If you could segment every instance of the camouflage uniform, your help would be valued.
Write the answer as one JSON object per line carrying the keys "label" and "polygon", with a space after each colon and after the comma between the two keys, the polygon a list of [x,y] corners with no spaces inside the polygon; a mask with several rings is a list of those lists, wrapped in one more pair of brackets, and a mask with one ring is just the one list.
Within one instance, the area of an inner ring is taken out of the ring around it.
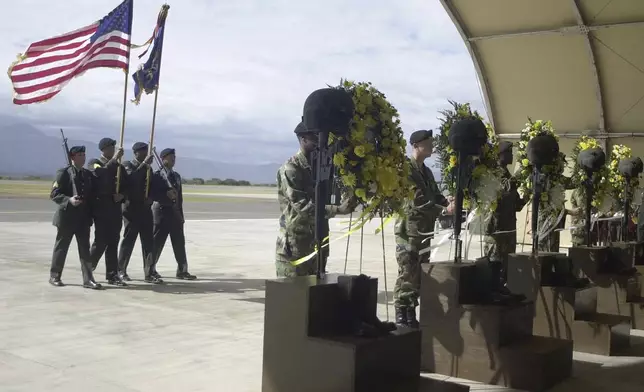
{"label": "camouflage uniform", "polygon": [[[516,252],[517,239],[516,228],[516,214],[522,210],[526,203],[520,196],[517,189],[516,181],[507,168],[504,168],[504,172],[503,176],[504,186],[503,191],[497,203],[497,208],[490,220],[486,228],[485,249],[485,254],[493,261],[502,262],[504,270],[507,269],[508,255]],[[493,234],[500,231],[502,233]]]}
{"label": "camouflage uniform", "polygon": [[585,220],[586,200],[582,197],[582,193],[578,188],[572,191],[571,200],[572,209],[578,209],[579,213],[575,215],[571,215],[571,226],[576,227],[571,230],[571,241],[573,246],[584,246],[586,242]]}
{"label": "camouflage uniform", "polygon": [[414,199],[407,204],[405,208],[406,218],[397,217],[395,225],[396,257],[399,268],[394,290],[395,307],[413,307],[418,306],[420,284],[421,264],[429,261],[429,252],[419,255],[421,250],[430,246],[430,241],[422,242],[427,236],[420,233],[434,232],[435,222],[442,210],[448,203],[445,197],[441,194],[431,171],[423,164],[418,164],[414,159],[410,160],[412,168],[410,178],[414,188]]}
{"label": "camouflage uniform", "polygon": [[[279,222],[279,232],[276,243],[276,273],[278,277],[308,276],[316,274],[316,256],[296,266],[292,265],[293,262],[312,253],[315,249],[315,180],[313,176],[311,167],[304,153],[300,150],[296,155],[288,159],[286,163],[281,166],[277,174],[278,200],[281,211]],[[329,231],[328,219],[334,217],[338,211],[338,207],[333,205],[326,205],[325,237]],[[322,249],[324,271],[329,252],[329,246]]]}

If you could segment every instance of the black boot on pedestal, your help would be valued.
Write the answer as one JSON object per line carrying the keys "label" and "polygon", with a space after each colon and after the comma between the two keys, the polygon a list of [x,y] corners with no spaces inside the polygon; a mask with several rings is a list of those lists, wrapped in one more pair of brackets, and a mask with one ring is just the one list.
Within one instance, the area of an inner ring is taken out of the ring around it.
{"label": "black boot on pedestal", "polygon": [[377,305],[376,290],[372,291],[372,283],[367,275],[362,275],[355,277],[349,277],[346,279],[338,280],[339,285],[342,287],[347,296],[348,302],[348,317],[351,321],[353,328],[353,332],[356,336],[373,337],[383,336],[397,329],[395,324],[390,322],[384,322],[378,319],[376,312]]}

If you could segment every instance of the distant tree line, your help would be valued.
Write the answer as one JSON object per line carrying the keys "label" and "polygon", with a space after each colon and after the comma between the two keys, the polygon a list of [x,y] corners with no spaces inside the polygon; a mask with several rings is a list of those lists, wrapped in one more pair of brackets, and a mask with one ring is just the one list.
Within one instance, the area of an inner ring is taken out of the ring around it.
{"label": "distant tree line", "polygon": [[[237,180],[229,178],[225,179],[213,178],[206,180],[202,178],[194,178],[190,179],[182,178],[182,183],[190,185],[209,185],[232,186],[247,186],[270,187],[276,187],[276,184],[253,184],[246,180]],[[34,181],[53,181],[53,177],[45,176],[0,176],[0,180],[11,180]]]}
{"label": "distant tree line", "polygon": [[42,181],[46,180],[49,181],[49,180],[53,181],[55,177],[49,176],[44,176],[46,175],[40,176],[12,176],[0,175],[0,180],[10,180],[31,181]]}
{"label": "distant tree line", "polygon": [[195,178],[189,179],[183,178],[182,181],[184,184],[193,185],[212,185],[235,186],[268,186],[273,187],[277,184],[253,184],[246,180],[237,180],[229,178],[225,179],[213,178],[206,180],[202,178]]}

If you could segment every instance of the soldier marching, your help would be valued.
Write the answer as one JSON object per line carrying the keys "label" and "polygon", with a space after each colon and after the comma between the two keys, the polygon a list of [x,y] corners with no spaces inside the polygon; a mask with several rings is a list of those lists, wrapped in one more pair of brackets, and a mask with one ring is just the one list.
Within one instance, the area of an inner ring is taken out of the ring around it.
{"label": "soldier marching", "polygon": [[[128,267],[136,239],[140,236],[143,259],[144,282],[156,284],[164,282],[155,268],[168,236],[170,236],[177,264],[176,279],[195,280],[196,276],[188,272],[184,233],[183,198],[180,175],[173,170],[176,157],[174,149],[164,149],[160,155],[160,169],[153,173],[150,165],[155,156],[147,155],[148,145],[139,141],[133,145],[134,159],[121,166],[122,148],[116,149],[116,140],[104,137],[99,143],[100,157],[89,162],[89,170],[84,167],[86,159],[85,146],[74,146],[68,149],[66,140],[64,145],[69,164],[58,171],[49,197],[57,206],[53,221],[57,233],[51,263],[49,284],[58,287],[64,286],[62,275],[67,254],[72,238],[76,238],[82,271],[83,287],[91,289],[102,289],[102,285],[95,280],[93,274],[102,256],[105,255],[106,281],[111,285],[124,287],[131,279],[128,274]],[[95,229],[95,239],[90,247],[90,229],[93,224]],[[125,227],[119,250],[119,239],[123,222]]]}

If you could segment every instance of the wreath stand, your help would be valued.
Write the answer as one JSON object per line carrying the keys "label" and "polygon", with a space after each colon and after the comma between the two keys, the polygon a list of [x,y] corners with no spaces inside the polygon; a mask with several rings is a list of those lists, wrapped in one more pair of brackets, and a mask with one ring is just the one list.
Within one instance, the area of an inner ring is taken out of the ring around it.
{"label": "wreath stand", "polygon": [[[490,264],[485,259],[475,260],[460,259],[459,233],[455,231],[456,259],[423,264],[421,279],[420,324],[423,335],[421,367],[425,371],[492,384],[533,391],[542,391],[569,377],[572,367],[572,343],[557,339],[540,337],[532,335],[532,320],[533,304],[529,302],[497,302],[488,300],[497,282],[493,282],[493,274]],[[457,193],[454,230],[459,230],[463,199],[458,194],[463,191],[460,180],[457,184]],[[464,162],[464,152],[458,152],[460,156],[458,162]]]}
{"label": "wreath stand", "polygon": [[[612,242],[608,247],[574,247],[570,249],[570,255],[575,265],[577,274],[587,278],[596,285],[597,295],[597,305],[596,310],[605,322],[599,323],[599,327],[605,336],[603,344],[596,348],[595,353],[606,355],[617,354],[627,349],[630,345],[630,329],[644,329],[644,292],[642,275],[644,271],[644,243],[631,241],[623,235],[622,241]],[[628,222],[630,215],[629,207],[632,201],[628,197],[623,201],[624,215],[622,226],[622,233],[626,232],[624,228]],[[626,179],[626,196],[630,193],[628,189],[630,182],[630,178],[634,173],[622,172]]]}
{"label": "wreath stand", "polygon": [[[398,330],[375,337],[355,336],[355,319],[376,319],[378,279],[340,274],[323,274],[319,267],[322,252],[318,252],[318,275],[266,280],[262,388],[262,392],[292,392],[296,391],[319,392],[418,392],[421,384],[420,369],[420,355],[421,333],[416,330]],[[338,113],[330,114],[329,107],[338,108],[337,101],[347,100],[338,89],[321,89],[312,93],[305,104],[304,121],[307,128],[320,130],[318,134],[319,141],[316,176],[316,237],[319,250],[323,242],[321,230],[325,201],[321,185],[329,179],[330,158],[326,149],[329,134],[328,129],[340,129],[342,124],[328,124],[329,120],[337,120]],[[312,112],[306,112],[310,101],[317,101]],[[307,114],[314,118],[307,120]],[[347,124],[352,115],[347,118]]]}

